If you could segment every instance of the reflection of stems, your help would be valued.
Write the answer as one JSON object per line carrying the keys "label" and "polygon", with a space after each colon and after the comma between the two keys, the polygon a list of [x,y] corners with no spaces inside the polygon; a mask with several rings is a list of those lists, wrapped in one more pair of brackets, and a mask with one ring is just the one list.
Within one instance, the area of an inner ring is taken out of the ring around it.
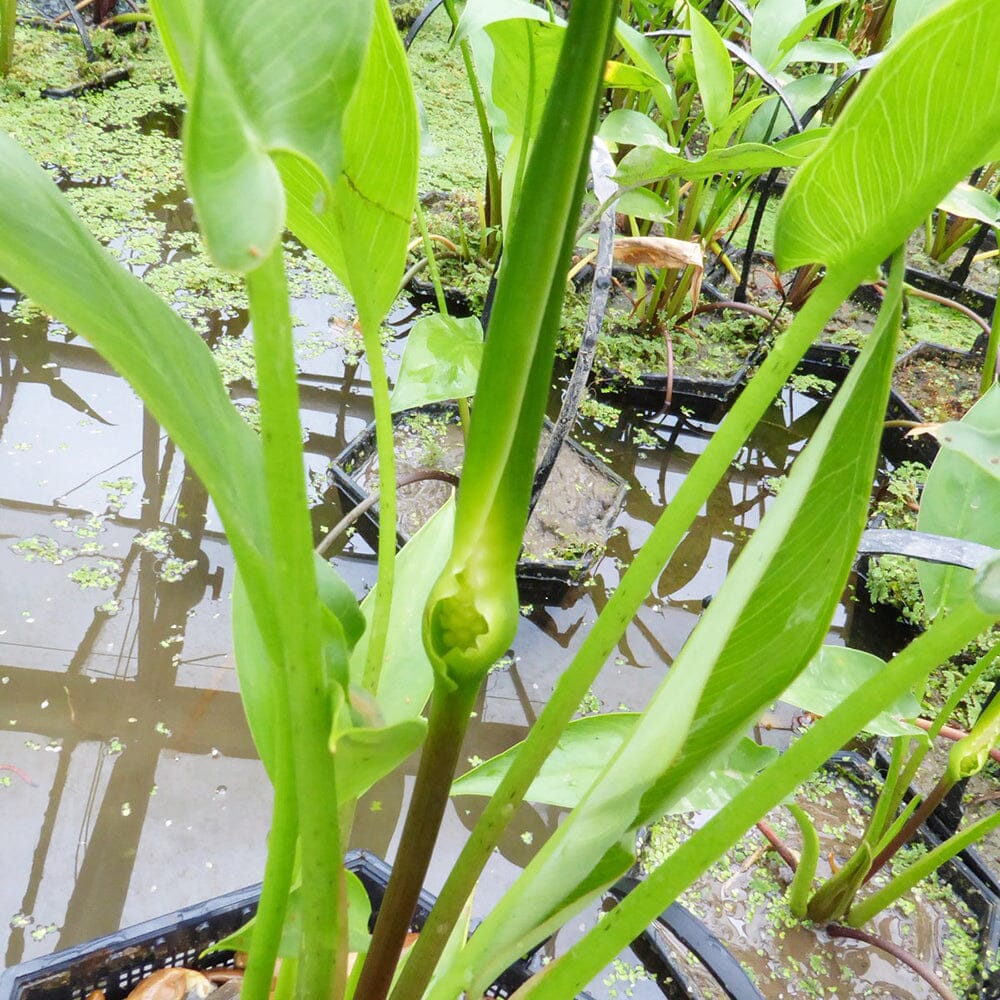
{"label": "reflection of stems", "polygon": [[886,952],[905,964],[946,1000],[958,1000],[955,994],[928,966],[896,944],[871,933],[837,924],[831,924],[825,929],[832,938],[845,938],[861,941]]}
{"label": "reflection of stems", "polygon": [[478,688],[476,683],[450,691],[448,680],[436,683],[430,712],[428,732],[392,875],[377,920],[369,951],[357,987],[356,996],[365,1000],[384,1000],[391,985],[395,969],[426,874],[442,818],[448,801],[452,779]]}

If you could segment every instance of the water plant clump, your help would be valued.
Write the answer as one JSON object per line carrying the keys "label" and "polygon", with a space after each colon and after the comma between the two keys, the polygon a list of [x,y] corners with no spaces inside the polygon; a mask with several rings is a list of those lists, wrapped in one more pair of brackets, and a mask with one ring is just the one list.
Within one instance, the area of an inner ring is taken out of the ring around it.
{"label": "water plant clump", "polygon": [[[790,869],[758,829],[752,830],[681,896],[682,902],[721,937],[768,999],[825,997],[862,998],[882,996],[885,989],[896,997],[919,1000],[927,996],[927,983],[905,966],[856,942],[833,939],[821,925],[800,921],[789,906]],[[949,884],[935,877],[884,911],[868,929],[914,955],[940,973],[960,996],[979,978],[982,958],[978,921]],[[794,797],[820,830],[820,857],[843,863],[862,835],[868,804],[859,788],[829,772],[819,772]],[[639,861],[644,870],[652,870],[705,820],[697,815],[679,814],[653,824],[642,846]],[[763,822],[794,852],[802,849],[798,831],[783,808],[768,815]],[[914,860],[903,855],[900,868]],[[695,966],[689,970],[700,984]],[[919,844],[910,850],[921,853]]]}

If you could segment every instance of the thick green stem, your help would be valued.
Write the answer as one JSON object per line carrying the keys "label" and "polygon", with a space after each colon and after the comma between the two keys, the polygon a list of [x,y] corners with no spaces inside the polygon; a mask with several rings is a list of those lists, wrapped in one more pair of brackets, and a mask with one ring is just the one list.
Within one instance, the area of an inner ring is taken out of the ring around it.
{"label": "thick green stem", "polygon": [[566,671],[560,676],[550,700],[527,736],[513,764],[485,808],[443,888],[424,931],[413,950],[392,999],[407,1000],[421,994],[447,938],[447,929],[454,924],[502,833],[514,815],[535,775],[558,741],[583,698],[657,580],[670,557],[740,447],[763,416],[812,340],[852,288],[828,279],[815,292],[787,332],[777,342],[751,383],[747,386],[672,499],[646,543],[642,546]]}
{"label": "thick green stem", "polygon": [[288,723],[293,754],[299,832],[301,836],[303,937],[297,991],[301,1000],[342,997],[346,949],[340,942],[344,889],[339,850],[339,831],[334,762],[327,746],[331,729],[331,698],[323,663],[319,607],[308,505],[292,329],[281,244],[246,280],[254,339],[273,571],[272,592],[276,606],[288,699]]}
{"label": "thick green stem", "polygon": [[293,876],[297,838],[297,808],[293,759],[288,717],[287,693],[284,684],[279,682],[275,686],[282,694],[285,703],[276,710],[276,772],[274,778],[275,797],[272,812],[272,824],[268,839],[268,850],[261,895],[254,924],[253,939],[241,992],[241,1000],[266,1000],[270,995]]}
{"label": "thick green stem", "polygon": [[389,391],[379,334],[380,323],[361,316],[362,332],[365,340],[366,356],[370,368],[379,472],[379,530],[377,552],[377,580],[374,609],[369,629],[369,644],[362,683],[365,690],[377,695],[386,645],[394,582],[397,545],[397,492],[393,424],[389,398]]}
{"label": "thick green stem", "polygon": [[448,800],[452,780],[479,684],[449,691],[447,683],[439,681],[435,686],[429,720],[429,728],[391,879],[378,916],[371,944],[355,995],[355,1000],[384,1000],[390,988],[395,970],[426,874]]}
{"label": "thick green stem", "polygon": [[0,76],[7,76],[12,66],[14,42],[14,36],[16,21],[16,0],[0,0]]}
{"label": "thick green stem", "polygon": [[813,880],[817,869],[820,847],[817,831],[809,816],[801,807],[791,802],[788,806],[799,828],[802,838],[802,849],[798,865],[795,867],[793,879],[789,889],[789,905],[793,914],[800,919],[805,918]]}

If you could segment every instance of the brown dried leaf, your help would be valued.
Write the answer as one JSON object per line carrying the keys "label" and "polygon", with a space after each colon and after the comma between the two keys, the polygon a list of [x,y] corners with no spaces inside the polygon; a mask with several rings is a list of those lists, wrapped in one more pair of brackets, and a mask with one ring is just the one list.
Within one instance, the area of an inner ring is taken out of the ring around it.
{"label": "brown dried leaf", "polygon": [[702,249],[698,243],[666,237],[620,237],[615,239],[614,248],[614,259],[622,263],[662,268],[681,268],[691,266],[701,271],[704,267],[704,259]]}

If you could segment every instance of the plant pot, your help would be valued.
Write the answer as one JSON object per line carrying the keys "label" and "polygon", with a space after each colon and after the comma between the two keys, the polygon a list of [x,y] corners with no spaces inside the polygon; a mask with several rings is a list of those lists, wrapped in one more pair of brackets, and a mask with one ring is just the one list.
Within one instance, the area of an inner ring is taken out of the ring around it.
{"label": "plant pot", "polygon": [[[567,439],[533,516],[526,537],[529,543],[536,542],[535,554],[524,555],[518,565],[519,590],[524,600],[558,601],[571,585],[584,581],[601,555],[624,503],[626,482],[578,444]],[[396,415],[398,476],[408,469],[438,467],[451,472],[461,467],[462,447],[457,406],[438,404]],[[375,426],[373,422],[337,456],[328,473],[348,510],[363,502],[368,496],[377,475]],[[416,529],[446,500],[451,487],[434,481],[400,488],[400,496],[413,498],[409,504],[400,503],[399,544],[403,546]],[[378,533],[378,506],[370,508],[357,522],[358,531],[371,546],[376,546]],[[421,453],[423,427],[443,427],[442,443],[432,439],[428,446],[435,454]],[[414,413],[418,415],[420,429],[409,434],[404,428],[413,426]],[[554,549],[566,542],[573,552]],[[551,431],[552,424],[546,420],[544,436]],[[580,534],[582,521],[586,521],[586,536]],[[554,527],[556,517],[561,520],[561,527]]]}
{"label": "plant pot", "polygon": [[[235,954],[224,950],[201,957],[205,948],[241,927],[256,911],[260,888],[259,883],[69,949],[7,969],[0,978],[0,1000],[83,1000],[94,988],[103,990],[108,1000],[123,1000],[140,981],[157,969],[181,965],[204,970],[233,967]],[[375,915],[381,905],[391,870],[380,858],[363,851],[351,851],[345,860],[345,866],[359,877],[369,895]],[[513,964],[486,993],[488,997],[507,998],[536,971],[526,959]],[[418,931],[427,918],[435,900],[428,892],[422,892],[410,928]]]}
{"label": "plant pot", "polygon": [[[723,942],[707,928],[705,924],[680,903],[675,902],[668,907],[653,925],[632,943],[632,950],[648,969],[655,969],[661,991],[670,1000],[686,1000],[699,997],[700,993],[689,972],[677,957],[681,950],[695,960],[706,975],[715,982],[729,1000],[765,1000],[763,995],[740,964],[726,948]],[[638,883],[636,879],[624,878],[610,892],[618,899],[624,898]]]}
{"label": "plant pot", "polygon": [[[769,346],[769,338],[763,335],[747,345],[731,373],[727,375],[700,374],[696,371],[684,373],[675,370],[671,380],[665,370],[642,372],[637,379],[631,379],[603,364],[597,363],[603,393],[622,404],[646,410],[665,410],[668,387],[671,391],[669,410],[703,421],[718,423],[730,408],[746,384],[751,373],[763,361]],[[701,333],[706,342],[711,338],[712,320],[721,313],[704,314]],[[706,282],[702,287],[702,296],[711,301],[721,301],[724,295]]]}
{"label": "plant pot", "polygon": [[[889,958],[859,942],[830,942],[827,930],[794,920],[787,911],[786,887],[790,877],[787,866],[773,854],[761,856],[758,846],[763,840],[749,838],[710,874],[696,882],[684,899],[747,969],[762,994],[768,997],[844,996],[849,982],[858,984],[857,995],[922,998],[931,995],[925,983],[906,970],[892,975]],[[821,837],[836,833],[838,823],[847,818],[852,838],[860,834],[858,803],[875,795],[880,778],[873,767],[857,753],[837,753],[823,768],[827,780],[804,790],[798,801],[811,811]],[[964,918],[969,928],[978,928],[972,941],[976,953],[965,953],[985,970],[992,969],[1000,942],[999,898],[958,858],[939,869],[941,877],[952,889],[956,898],[970,911]],[[923,947],[930,940],[947,943],[954,932],[955,904],[943,904],[934,920],[925,904],[917,910]],[[905,908],[898,905],[878,918],[876,933],[895,936],[903,945],[919,936],[899,930]],[[669,850],[685,837],[690,824],[676,820],[657,827],[660,844],[654,839],[647,851]],[[955,986],[968,986],[967,998],[996,997],[994,978],[961,981],[956,973]],[[795,829],[788,814],[775,814],[769,822]],[[841,854],[837,838],[821,847],[821,859],[830,848]],[[919,835],[929,847],[935,844],[933,833],[926,829]],[[781,942],[782,951],[770,949],[770,941]]]}
{"label": "plant pot", "polygon": [[924,270],[908,267],[905,271],[905,282],[918,289],[953,300],[971,309],[984,319],[991,322],[996,305],[996,296],[958,283]]}
{"label": "plant pot", "polygon": [[[981,358],[974,353],[923,341],[897,359],[893,376],[893,386],[887,411],[887,419],[928,423],[960,419],[979,396]],[[938,441],[930,435],[907,436],[907,428],[889,427],[883,438],[883,450],[893,462],[918,461],[930,466],[938,452]]]}

